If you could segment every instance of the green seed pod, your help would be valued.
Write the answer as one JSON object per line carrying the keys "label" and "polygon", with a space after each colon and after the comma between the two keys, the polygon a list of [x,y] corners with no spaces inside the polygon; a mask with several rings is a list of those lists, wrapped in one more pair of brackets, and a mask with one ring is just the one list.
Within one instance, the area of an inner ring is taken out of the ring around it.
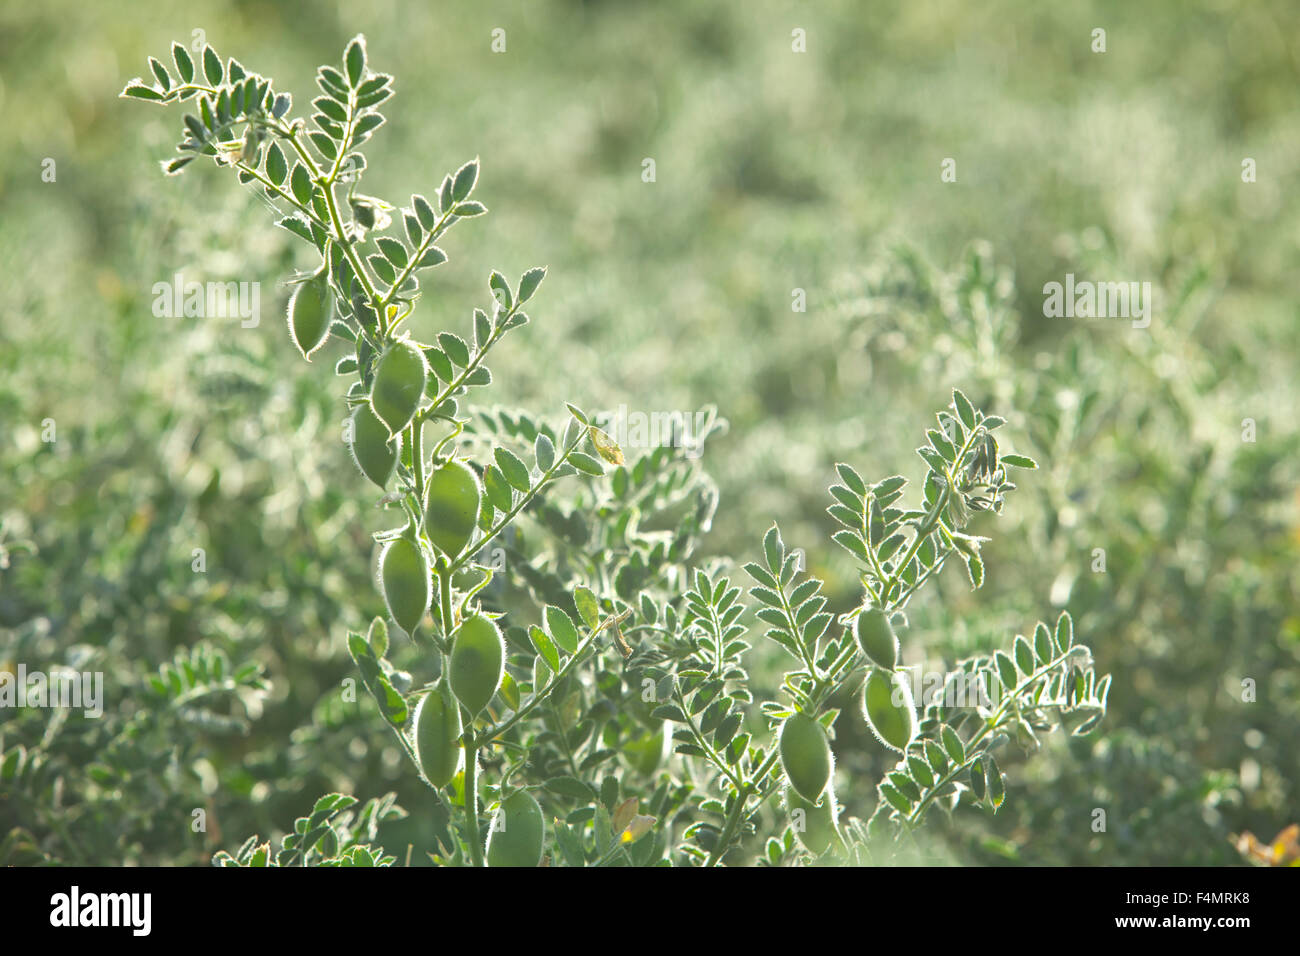
{"label": "green seed pod", "polygon": [[378,360],[370,398],[371,407],[377,417],[394,433],[401,431],[411,420],[418,408],[427,382],[428,368],[423,352],[410,341],[404,340],[391,344]]}
{"label": "green seed pod", "polygon": [[826,733],[819,722],[804,714],[796,713],[786,720],[781,729],[779,743],[780,759],[787,778],[792,787],[807,801],[816,803],[830,780],[833,768],[833,757]]}
{"label": "green seed pod", "polygon": [[[885,745],[900,752],[904,751],[915,737],[916,723],[912,694],[904,675],[874,667],[869,673],[863,687],[862,703],[864,716],[874,735]],[[898,704],[893,700],[896,692],[898,696]]]}
{"label": "green seed pod", "polygon": [[[790,822],[796,838],[801,845],[815,856],[819,856],[827,851],[833,843],[840,839],[836,819],[838,811],[833,790],[828,786],[819,803],[807,802],[792,787],[787,787],[784,792],[786,808],[790,816]],[[796,816],[796,811],[802,811],[802,816]]]}
{"label": "green seed pod", "polygon": [[323,270],[310,279],[298,284],[290,298],[287,311],[287,321],[292,340],[304,358],[310,361],[310,355],[323,345],[328,337],[334,311],[333,295],[329,288],[327,273]]}
{"label": "green seed pod", "polygon": [[383,595],[393,620],[410,635],[427,612],[432,596],[430,567],[423,550],[414,542],[404,537],[389,542],[380,556],[380,576]]}
{"label": "green seed pod", "polygon": [[541,862],[545,838],[545,822],[538,802],[529,791],[519,791],[505,798],[495,816],[486,843],[487,864],[491,867],[538,867]]}
{"label": "green seed pod", "polygon": [[473,469],[463,461],[453,460],[436,469],[428,479],[425,509],[425,528],[430,541],[451,560],[460,556],[471,540],[475,531],[481,505],[481,492],[478,478]]}
{"label": "green seed pod", "polygon": [[898,664],[899,642],[888,616],[883,610],[873,607],[865,610],[854,619],[853,632],[858,645],[871,662],[880,667],[892,671]]}
{"label": "green seed pod", "polygon": [[625,761],[630,768],[644,776],[652,776],[667,756],[671,740],[665,729],[665,723],[661,721],[657,730],[651,730],[624,745],[622,755]]}
{"label": "green seed pod", "polygon": [[485,708],[500,686],[504,672],[505,647],[501,633],[493,621],[480,614],[466,619],[454,633],[449,668],[449,678],[451,689],[456,697],[471,715],[475,716]]}
{"label": "green seed pod", "polygon": [[436,788],[445,787],[456,774],[462,753],[459,741],[462,727],[458,706],[438,689],[433,689],[418,703],[415,713],[415,748],[421,769],[428,782]]}
{"label": "green seed pod", "polygon": [[400,449],[401,436],[394,436],[390,439],[387,427],[376,417],[368,405],[357,405],[351,419],[351,440],[349,448],[352,459],[364,476],[381,488],[385,488],[392,477]]}

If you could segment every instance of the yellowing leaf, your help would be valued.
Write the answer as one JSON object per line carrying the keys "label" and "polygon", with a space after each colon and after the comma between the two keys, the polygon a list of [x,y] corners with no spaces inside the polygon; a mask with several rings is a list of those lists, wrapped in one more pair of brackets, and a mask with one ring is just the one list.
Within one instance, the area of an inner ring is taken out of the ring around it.
{"label": "yellowing leaf", "polygon": [[623,465],[625,460],[623,453],[618,444],[605,432],[595,426],[588,426],[588,432],[593,445],[600,456],[611,465]]}

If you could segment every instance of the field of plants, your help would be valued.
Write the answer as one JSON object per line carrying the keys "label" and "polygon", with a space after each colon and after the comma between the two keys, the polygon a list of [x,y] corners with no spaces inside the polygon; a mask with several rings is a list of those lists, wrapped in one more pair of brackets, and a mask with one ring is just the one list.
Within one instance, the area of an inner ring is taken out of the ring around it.
{"label": "field of plants", "polygon": [[1300,865],[1300,299],[1300,6],[1285,0],[907,4],[557,0],[523,3],[322,5],[310,17],[270,2],[82,4],[56,0],[0,8],[0,100],[9,133],[0,174],[0,865],[486,865],[491,866]]}

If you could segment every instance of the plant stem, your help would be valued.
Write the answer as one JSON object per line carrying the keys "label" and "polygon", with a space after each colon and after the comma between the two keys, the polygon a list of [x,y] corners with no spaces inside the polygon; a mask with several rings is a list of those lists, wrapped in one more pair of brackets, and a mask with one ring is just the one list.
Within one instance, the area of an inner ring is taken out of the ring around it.
{"label": "plant stem", "polygon": [[579,430],[573,443],[565,449],[564,453],[527,493],[486,532],[477,544],[474,552],[468,549],[450,565],[449,573],[457,571],[489,542],[495,538],[514,519],[517,514],[541,492],[545,486],[551,482],[559,468],[564,465],[580,443],[585,430]]}
{"label": "plant stem", "polygon": [[469,365],[451,382],[446,385],[426,408],[417,413],[416,420],[427,420],[432,417],[432,412],[461,387],[465,381],[479,366],[491,348],[502,336],[505,330],[498,328],[471,359]]}
{"label": "plant stem", "polygon": [[436,572],[439,580],[440,612],[442,624],[442,638],[445,644],[444,651],[449,653],[451,636],[453,630],[451,574],[450,569],[440,569]]}
{"label": "plant stem", "polygon": [[812,656],[801,638],[802,632],[795,619],[794,612],[789,603],[785,587],[777,576],[778,589],[777,593],[781,601],[781,608],[792,635],[796,636],[795,643],[799,650],[799,654],[806,668],[815,681],[820,682],[822,677],[817,668],[814,659],[816,648],[812,648]]}
{"label": "plant stem", "polygon": [[542,690],[534,692],[532,696],[514,715],[497,725],[489,728],[475,738],[474,742],[476,746],[484,746],[491,743],[494,739],[504,733],[530,713],[548,697],[553,689],[573,669],[588,647],[595,641],[600,632],[594,630],[578,647],[575,652],[546,685]]}
{"label": "plant stem", "polygon": [[462,719],[466,730],[463,738],[465,742],[464,800],[467,835],[473,867],[482,867],[484,863],[478,820],[477,770],[478,748],[473,738],[472,725],[473,718],[466,708],[462,708]]}
{"label": "plant stem", "polygon": [[387,320],[386,309],[382,308],[380,298],[367,270],[358,257],[352,242],[346,235],[333,191],[333,182],[326,180],[319,167],[297,138],[297,130],[287,129],[284,136],[321,186],[321,190],[330,218],[335,240],[344,253],[363,288],[375,309],[381,339],[387,337]]}
{"label": "plant stem", "polygon": [[938,496],[932,509],[922,524],[917,526],[917,532],[902,560],[895,565],[895,571],[881,589],[881,595],[889,606],[885,609],[887,614],[900,606],[900,600],[889,601],[891,592],[901,579],[902,574],[939,521],[950,494],[951,484],[945,484]]}
{"label": "plant stem", "polygon": [[382,299],[379,307],[386,308],[390,304],[402,286],[417,267],[420,260],[429,247],[445,230],[448,220],[453,216],[450,208],[440,218],[433,228],[422,240],[418,247],[409,258],[408,262],[397,275],[389,291]]}
{"label": "plant stem", "polygon": [[779,758],[779,750],[774,747],[772,751],[750,778],[738,791],[737,801],[728,817],[718,841],[705,864],[708,867],[714,866],[720,860],[743,816],[749,796],[754,792],[755,783],[761,783]]}
{"label": "plant stem", "polygon": [[[989,718],[982,725],[964,745],[967,751],[994,730],[999,729],[1006,714],[1008,707],[1013,706],[1034,682],[1073,655],[1074,651],[1070,648],[1020,681],[1015,688],[1010,690],[996,712]],[[938,780],[913,811],[904,818],[907,823],[913,825],[917,824],[925,811],[941,789],[969,766],[974,759],[983,754],[972,754],[968,752],[966,759]]]}
{"label": "plant stem", "polygon": [[724,828],[719,837],[705,864],[706,867],[713,867],[718,863],[729,845],[735,830],[738,826],[749,796],[749,785],[747,784],[737,792],[736,800],[724,824]]}
{"label": "plant stem", "polygon": [[417,419],[410,424],[411,433],[410,442],[417,497],[421,508],[425,506],[425,474],[422,437],[423,433],[423,423]]}
{"label": "plant stem", "polygon": [[736,774],[725,761],[705,739],[703,734],[697,726],[693,717],[686,706],[685,701],[679,689],[675,687],[676,701],[682,712],[686,716],[687,724],[698,746],[705,751],[711,763],[723,774],[732,781],[739,791],[746,785]]}

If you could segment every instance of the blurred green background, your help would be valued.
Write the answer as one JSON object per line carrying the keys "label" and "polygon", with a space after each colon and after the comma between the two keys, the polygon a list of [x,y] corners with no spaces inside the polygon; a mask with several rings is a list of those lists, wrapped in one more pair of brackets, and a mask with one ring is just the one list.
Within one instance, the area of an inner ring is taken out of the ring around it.
{"label": "blurred green background", "polygon": [[[278,833],[327,788],[418,803],[420,791],[372,712],[342,714],[328,704],[350,669],[341,634],[380,610],[366,562],[375,521],[339,439],[342,388],[324,360],[305,370],[283,334],[284,280],[307,256],[228,175],[199,163],[175,180],[158,172],[179,130],[179,113],[117,99],[124,82],[194,31],[307,104],[317,63],[334,62],[353,33],[366,33],[371,64],[398,77],[362,188],[400,205],[476,154],[484,160],[477,193],[492,214],[458,228],[413,320],[417,334],[467,330],[490,271],[551,267],[530,324],[495,356],[492,401],[562,420],[565,399],[592,410],[688,411],[713,403],[731,426],[703,458],[722,495],[707,553],[749,561],[773,519],[827,581],[837,612],[859,600],[852,561],[827,540],[833,462],[848,461],[868,478],[923,474],[913,450],[954,386],[1008,422],[1001,441],[1039,460],[988,535],[986,588],[975,594],[954,567],[909,610],[908,664],[985,651],[1067,608],[1114,684],[1102,729],[1009,765],[1010,799],[995,819],[967,811],[930,833],[943,861],[1106,864],[1240,862],[1229,835],[1249,829],[1264,839],[1300,817],[1300,639],[1297,240],[1300,236],[1300,6],[1285,0],[978,4],[528,2],[459,4],[50,3],[0,9],[0,104],[7,133],[0,183],[0,660],[103,668],[124,725],[48,727],[49,715],[0,713],[0,752],[23,748],[26,773],[0,783],[0,838],[10,861],[195,863],[253,832]],[[137,697],[147,673],[198,642],[264,665],[273,687],[242,735],[202,726],[178,738]],[[1152,324],[1043,318],[1042,285],[1070,273],[1103,281],[1151,281],[1158,298]],[[180,271],[188,280],[261,282],[262,323],[154,317],[151,287]],[[882,761],[857,718],[837,724],[841,802],[865,818]],[[106,746],[130,753],[140,769],[126,780],[95,776]],[[778,652],[759,643],[752,664],[774,694]],[[194,806],[207,806],[219,826],[191,832]],[[192,548],[207,551],[207,575],[191,572]],[[956,159],[957,182],[940,182],[943,159]],[[1108,811],[1106,833],[1092,831],[1094,807]],[[1242,159],[1255,160],[1258,181],[1242,182]],[[505,29],[506,53],[491,52],[493,29]],[[1094,28],[1106,29],[1106,53],[1092,52]]]}

